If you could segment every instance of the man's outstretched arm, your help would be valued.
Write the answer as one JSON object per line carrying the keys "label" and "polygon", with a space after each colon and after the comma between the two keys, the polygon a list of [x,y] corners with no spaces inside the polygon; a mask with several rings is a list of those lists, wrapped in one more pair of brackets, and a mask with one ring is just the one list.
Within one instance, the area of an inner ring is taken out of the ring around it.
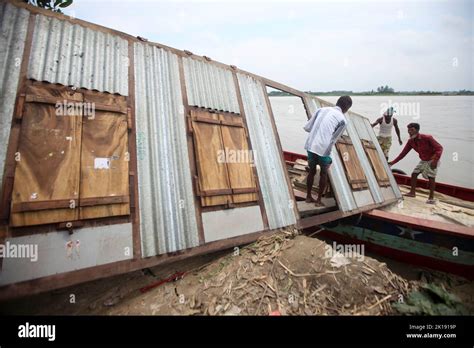
{"label": "man's outstretched arm", "polygon": [[389,162],[389,165],[393,165],[400,161],[402,159],[403,159],[412,148],[411,142],[409,141],[408,141],[401,153],[396,157],[393,161]]}

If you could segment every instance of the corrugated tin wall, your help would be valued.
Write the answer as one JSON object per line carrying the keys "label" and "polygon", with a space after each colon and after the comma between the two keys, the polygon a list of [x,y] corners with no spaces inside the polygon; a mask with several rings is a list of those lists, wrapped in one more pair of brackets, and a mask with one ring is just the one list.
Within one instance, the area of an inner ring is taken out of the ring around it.
{"label": "corrugated tin wall", "polygon": [[215,66],[215,65],[190,58],[184,58],[183,60],[188,101],[189,105],[236,113],[240,113],[235,86],[232,74],[230,70]]}
{"label": "corrugated tin wall", "polygon": [[286,168],[283,168],[280,155],[265,98],[263,86],[260,82],[249,76],[238,73],[238,79],[252,147],[255,152],[255,161],[261,190],[269,223],[270,230],[296,223],[296,217],[292,206],[293,201],[290,195],[285,176],[285,172]]}
{"label": "corrugated tin wall", "polygon": [[[344,167],[336,148],[333,148],[331,155],[333,163],[329,172],[329,175],[337,196],[340,209],[345,212],[360,208],[368,204],[384,202],[388,198],[393,198],[394,196],[384,194],[384,189],[379,186],[372,168],[361,143],[360,139],[370,140],[374,142],[378,152],[382,157],[385,169],[389,175],[391,187],[396,197],[400,197],[395,193],[399,190],[394,178],[384,158],[378,142],[369,122],[366,118],[349,111],[346,117],[348,122],[347,131],[352,141],[362,167],[366,175],[370,191],[366,190],[353,192],[346,178]],[[330,103],[324,103],[315,98],[307,97],[306,100],[311,112],[309,113],[314,114],[318,106],[330,106]]]}
{"label": "corrugated tin wall", "polygon": [[354,124],[360,121],[360,117],[348,112],[346,118],[348,121],[347,130],[352,141],[355,150],[362,168],[365,174],[370,192],[364,193],[367,197],[367,201],[370,200],[372,204],[374,203],[382,203],[384,200],[376,177],[368,158],[366,154],[358,133]]}
{"label": "corrugated tin wall", "polygon": [[190,248],[198,245],[198,234],[188,154],[187,141],[179,72],[178,57],[174,54],[147,44],[134,43],[136,112],[137,150],[141,237],[142,241],[142,253],[144,257]]}
{"label": "corrugated tin wall", "polygon": [[370,137],[370,139],[374,144],[377,149],[377,151],[382,160],[385,169],[388,174],[390,182],[391,188],[396,198],[401,199],[402,195],[398,185],[391,171],[390,167],[386,161],[382,150],[374,132],[368,119],[364,118],[361,118],[363,123],[365,124],[365,128],[367,132]]}
{"label": "corrugated tin wall", "polygon": [[19,80],[19,76],[27,32],[29,16],[29,12],[6,3],[2,2],[0,5],[0,79],[1,83],[0,94],[0,191],[1,191],[4,169],[7,147],[9,139],[12,118]]}
{"label": "corrugated tin wall", "polygon": [[128,95],[128,42],[118,36],[94,30],[62,20],[41,15],[36,15],[32,49],[29,63],[28,78],[71,86],[80,87],[103,92],[118,93],[122,95]]}

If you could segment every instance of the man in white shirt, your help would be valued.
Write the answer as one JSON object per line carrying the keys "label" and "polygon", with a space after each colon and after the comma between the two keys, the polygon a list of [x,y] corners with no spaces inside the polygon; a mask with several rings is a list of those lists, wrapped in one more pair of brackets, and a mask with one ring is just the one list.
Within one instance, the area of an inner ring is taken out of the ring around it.
{"label": "man in white shirt", "polygon": [[389,152],[390,148],[392,144],[392,129],[395,128],[395,131],[398,137],[399,144],[402,145],[402,142],[399,129],[397,120],[392,116],[395,112],[393,107],[389,107],[383,115],[383,117],[378,118],[372,125],[373,128],[377,125],[380,125],[379,134],[377,138],[385,157],[388,162]]}
{"label": "man in white shirt", "polygon": [[[335,107],[325,107],[318,109],[305,126],[304,129],[309,135],[305,145],[308,155],[308,159],[309,171],[307,179],[307,192],[306,203],[315,202],[316,206],[324,206],[321,201],[324,192],[326,188],[327,182],[328,170],[332,162],[330,155],[332,148],[344,131],[346,127],[347,123],[344,113],[348,111],[352,105],[352,99],[348,96],[341,96],[338,100]],[[318,196],[315,201],[311,194],[317,164],[321,167]]]}

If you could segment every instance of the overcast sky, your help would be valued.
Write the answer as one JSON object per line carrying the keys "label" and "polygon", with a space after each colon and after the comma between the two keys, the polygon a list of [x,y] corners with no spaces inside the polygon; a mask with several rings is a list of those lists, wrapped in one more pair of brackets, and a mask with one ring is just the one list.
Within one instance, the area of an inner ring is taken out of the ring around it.
{"label": "overcast sky", "polygon": [[474,0],[390,1],[238,1],[188,1],[76,0],[64,13],[176,48],[189,50],[196,54],[205,55],[227,64],[233,64],[243,69],[289,85],[300,90],[326,91],[331,90],[348,90],[359,91],[375,89],[381,85],[388,85],[398,90],[445,90],[474,89]]}

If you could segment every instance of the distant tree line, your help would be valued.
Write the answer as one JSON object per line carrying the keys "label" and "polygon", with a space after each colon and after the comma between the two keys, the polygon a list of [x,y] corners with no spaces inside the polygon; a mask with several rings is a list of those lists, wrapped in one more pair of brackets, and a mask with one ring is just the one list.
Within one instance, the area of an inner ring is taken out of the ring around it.
{"label": "distant tree line", "polygon": [[[375,91],[374,90],[368,91],[356,92],[349,90],[318,91],[308,91],[304,92],[312,95],[323,96],[323,95],[330,96],[350,95],[354,96],[361,95],[474,95],[474,91],[469,90],[447,91],[396,91],[392,88],[386,85],[377,87]],[[267,94],[270,96],[292,96],[289,93],[281,91],[272,91]]]}

